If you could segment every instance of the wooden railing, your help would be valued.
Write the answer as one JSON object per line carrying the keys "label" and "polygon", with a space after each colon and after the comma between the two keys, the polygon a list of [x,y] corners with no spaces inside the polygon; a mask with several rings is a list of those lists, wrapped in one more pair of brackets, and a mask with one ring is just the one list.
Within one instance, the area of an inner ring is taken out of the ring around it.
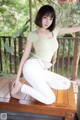
{"label": "wooden railing", "polygon": [[71,38],[66,37],[68,38],[58,38],[59,44],[59,48],[57,52],[57,58],[54,70],[55,70],[55,72],[67,77],[70,77],[73,81],[75,78],[79,78],[80,76],[80,57],[78,60],[79,45],[78,43],[80,42],[80,38],[78,38],[77,36],[74,38],[71,37]]}
{"label": "wooden railing", "polygon": [[[54,69],[55,72],[74,80],[76,77],[80,77],[80,60],[77,60],[78,52],[78,50],[80,39],[76,33],[76,37],[75,38],[71,37],[70,38],[66,37],[62,38],[58,38],[59,44],[59,48],[57,52],[57,57],[56,62],[53,69],[53,67],[50,69],[52,70]],[[21,36],[17,38],[14,41],[11,37],[7,37],[1,36],[0,39],[0,73],[3,72],[15,74],[17,73],[18,66],[23,52],[24,50],[26,39],[26,38],[21,37]],[[14,49],[14,53],[12,53],[12,54],[6,51],[5,47],[4,47],[6,42],[9,47],[13,47]],[[55,60],[51,61],[54,62],[54,61]],[[79,67],[76,67],[77,66]]]}

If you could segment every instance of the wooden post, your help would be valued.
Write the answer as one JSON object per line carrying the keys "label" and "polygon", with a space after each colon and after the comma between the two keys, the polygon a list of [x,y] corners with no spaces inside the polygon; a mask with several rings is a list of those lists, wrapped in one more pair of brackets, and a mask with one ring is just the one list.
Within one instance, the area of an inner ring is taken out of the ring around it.
{"label": "wooden post", "polygon": [[78,92],[77,105],[77,115],[79,120],[80,120],[80,83],[78,86]]}
{"label": "wooden post", "polygon": [[77,32],[76,35],[74,45],[74,50],[73,63],[72,76],[72,80],[75,80],[76,70],[77,59],[78,49],[78,36],[77,38],[78,34]]}
{"label": "wooden post", "polygon": [[19,43],[19,52],[18,50],[19,54],[19,62],[21,60],[22,54],[21,56],[22,50],[22,36],[19,36],[19,41],[18,39]]}
{"label": "wooden post", "polygon": [[67,112],[65,116],[65,120],[74,120],[74,113],[70,112]]}
{"label": "wooden post", "polygon": [[1,45],[1,37],[0,39],[0,73],[2,70],[2,56]]}
{"label": "wooden post", "polygon": [[29,0],[29,4],[30,12],[30,32],[32,29],[32,0]]}

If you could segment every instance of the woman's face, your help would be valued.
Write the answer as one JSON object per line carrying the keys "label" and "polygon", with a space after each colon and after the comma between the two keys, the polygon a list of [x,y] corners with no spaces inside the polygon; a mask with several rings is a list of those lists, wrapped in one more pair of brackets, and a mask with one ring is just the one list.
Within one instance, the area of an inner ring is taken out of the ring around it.
{"label": "woman's face", "polygon": [[53,18],[49,17],[51,16],[44,15],[42,19],[42,28],[46,28],[45,29],[49,28],[53,21]]}

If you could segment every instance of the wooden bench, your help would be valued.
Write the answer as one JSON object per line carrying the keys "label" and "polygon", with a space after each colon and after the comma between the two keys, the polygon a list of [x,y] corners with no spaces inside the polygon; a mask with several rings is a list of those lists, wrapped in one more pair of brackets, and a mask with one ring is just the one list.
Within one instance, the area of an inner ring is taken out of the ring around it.
{"label": "wooden bench", "polygon": [[77,102],[77,115],[79,120],[80,120],[80,82],[78,85],[78,89]]}
{"label": "wooden bench", "polygon": [[[10,97],[9,86],[9,82],[14,78],[6,78],[0,77],[0,111],[3,110],[1,111],[5,110],[19,112],[33,113],[39,115],[37,114],[45,115],[56,116],[60,116],[64,117],[65,120],[74,120],[74,115],[76,112],[75,98],[74,97],[73,85],[72,84],[69,90],[52,90],[55,92],[56,96],[56,102],[53,104],[49,105],[45,105],[35,100],[31,97],[28,95],[22,93],[20,99],[20,100],[15,99]],[[22,79],[20,80],[24,82],[24,80]]]}

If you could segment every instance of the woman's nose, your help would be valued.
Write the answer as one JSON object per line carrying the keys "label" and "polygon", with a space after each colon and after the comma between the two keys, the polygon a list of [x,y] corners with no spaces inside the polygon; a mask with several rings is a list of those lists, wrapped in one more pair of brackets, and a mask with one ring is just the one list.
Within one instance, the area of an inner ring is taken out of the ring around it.
{"label": "woman's nose", "polygon": [[49,21],[49,19],[47,19],[46,22],[47,24]]}

